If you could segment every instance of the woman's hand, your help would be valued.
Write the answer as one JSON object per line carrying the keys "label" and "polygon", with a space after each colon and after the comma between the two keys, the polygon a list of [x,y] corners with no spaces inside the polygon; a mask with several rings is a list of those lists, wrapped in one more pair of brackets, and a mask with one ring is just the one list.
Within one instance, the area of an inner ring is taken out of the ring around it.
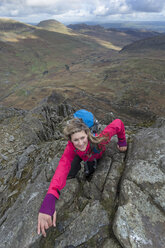
{"label": "woman's hand", "polygon": [[127,150],[127,146],[118,147],[120,146],[118,144],[117,147],[118,148],[120,152],[125,152]]}
{"label": "woman's hand", "polygon": [[43,233],[41,234],[45,237],[46,237],[46,233],[45,229],[46,230],[53,225],[55,228],[56,224],[56,211],[55,211],[53,216],[53,220],[52,222],[52,217],[50,215],[42,213],[39,213],[38,218],[38,233],[39,235],[41,231]]}

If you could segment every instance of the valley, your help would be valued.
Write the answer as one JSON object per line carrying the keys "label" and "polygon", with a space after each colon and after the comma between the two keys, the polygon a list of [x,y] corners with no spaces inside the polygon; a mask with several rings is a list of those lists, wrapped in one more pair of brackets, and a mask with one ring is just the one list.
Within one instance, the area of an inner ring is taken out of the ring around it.
{"label": "valley", "polygon": [[43,103],[45,99],[55,96],[61,101],[70,103],[75,109],[80,108],[86,108],[94,112],[98,118],[104,119],[108,112],[112,112],[118,117],[137,123],[152,119],[156,116],[164,116],[165,96],[164,98],[165,86],[165,74],[164,70],[165,66],[165,35],[152,32],[143,32],[143,37],[141,31],[129,33],[119,32],[105,29],[99,26],[81,26],[74,30],[66,27],[57,22],[47,21],[37,26],[28,25],[9,20],[0,20],[0,30],[1,34],[0,45],[0,104],[4,106],[25,109],[29,110]]}

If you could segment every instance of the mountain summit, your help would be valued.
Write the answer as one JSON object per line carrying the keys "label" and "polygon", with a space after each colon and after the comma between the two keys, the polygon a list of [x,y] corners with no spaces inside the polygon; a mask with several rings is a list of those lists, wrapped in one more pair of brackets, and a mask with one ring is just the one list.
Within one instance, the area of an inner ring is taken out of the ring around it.
{"label": "mountain summit", "polygon": [[47,30],[56,32],[69,34],[73,31],[69,28],[68,28],[63,24],[55,20],[51,19],[49,20],[45,20],[40,22],[37,26]]}

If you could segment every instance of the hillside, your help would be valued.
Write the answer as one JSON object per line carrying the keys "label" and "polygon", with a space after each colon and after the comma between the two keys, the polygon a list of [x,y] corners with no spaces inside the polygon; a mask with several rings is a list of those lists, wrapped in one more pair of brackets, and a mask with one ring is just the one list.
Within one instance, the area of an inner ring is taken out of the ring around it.
{"label": "hillside", "polygon": [[11,31],[18,32],[22,30],[32,30],[36,28],[31,25],[19,22],[11,19],[5,18],[0,18],[0,31],[2,32],[6,32]]}
{"label": "hillside", "polygon": [[[29,32],[29,25],[25,25],[15,22],[14,23],[15,29],[6,28],[1,32],[0,63],[0,79],[1,77],[0,85],[1,89],[0,96],[0,100],[3,104],[19,106],[30,108],[42,100],[42,99],[50,94],[52,90],[57,88],[57,84],[62,88],[65,81],[67,81],[68,74],[70,74],[69,69],[73,65],[78,68],[80,64],[86,63],[85,61],[95,60],[99,54],[103,54],[107,52],[107,49],[96,42],[89,40],[85,37],[75,36],[50,31],[41,28],[35,27]],[[5,27],[12,25],[13,21],[11,20],[6,23]],[[20,24],[24,31],[20,30]],[[4,20],[2,22],[4,26]],[[55,84],[54,81],[58,81]],[[62,78],[63,76],[67,79]]]}
{"label": "hillside", "polygon": [[161,34],[163,35],[158,35],[154,37],[152,37],[138,41],[135,42],[129,45],[125,46],[122,50],[123,51],[135,52],[139,52],[144,50],[148,51],[146,50],[150,51],[150,49],[154,50],[155,51],[161,50],[162,52],[165,51],[165,34]]}
{"label": "hillside", "polygon": [[108,42],[108,41],[117,46],[122,47],[132,43],[133,42],[138,40],[143,39],[150,37],[156,36],[160,33],[155,32],[142,30],[130,29],[123,30],[111,28],[107,28],[107,29],[99,25],[95,25],[79,24],[72,24],[67,26],[72,29],[74,29],[73,30],[82,34],[88,35],[89,37],[93,37],[98,38],[104,40]]}
{"label": "hillside", "polygon": [[[0,52],[0,104],[10,107],[14,107],[26,109],[31,109],[44,101],[49,97],[55,101],[59,98],[62,103],[66,101],[76,108],[86,108],[96,113],[98,117],[109,120],[106,114],[111,110],[115,115],[133,123],[145,121],[153,119],[155,115],[164,116],[165,103],[164,100],[164,70],[165,66],[164,53],[155,49],[154,46],[150,46],[151,40],[155,40],[160,47],[162,35],[155,38],[141,40],[140,43],[146,42],[147,51],[141,52],[137,41],[131,45],[135,47],[135,54],[131,51],[126,52],[126,47],[120,53],[122,47],[117,47],[117,43],[126,44],[130,40],[127,34],[122,34],[122,42],[114,34],[111,40],[108,30],[108,37],[106,42],[106,31],[99,26],[86,30],[81,33],[75,31],[74,35],[46,30],[48,28],[34,27],[29,31],[29,25],[25,25],[23,31],[15,30],[1,31]],[[97,37],[92,34],[97,33]],[[85,32],[91,33],[90,35]]]}

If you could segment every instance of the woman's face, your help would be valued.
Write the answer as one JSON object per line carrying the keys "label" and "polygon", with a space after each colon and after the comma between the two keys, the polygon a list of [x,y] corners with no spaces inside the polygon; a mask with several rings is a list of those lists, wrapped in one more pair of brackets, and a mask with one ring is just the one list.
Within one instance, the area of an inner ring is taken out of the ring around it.
{"label": "woman's face", "polygon": [[83,130],[79,132],[77,132],[71,135],[71,141],[75,147],[76,148],[81,151],[85,151],[88,143],[88,136],[84,130]]}

